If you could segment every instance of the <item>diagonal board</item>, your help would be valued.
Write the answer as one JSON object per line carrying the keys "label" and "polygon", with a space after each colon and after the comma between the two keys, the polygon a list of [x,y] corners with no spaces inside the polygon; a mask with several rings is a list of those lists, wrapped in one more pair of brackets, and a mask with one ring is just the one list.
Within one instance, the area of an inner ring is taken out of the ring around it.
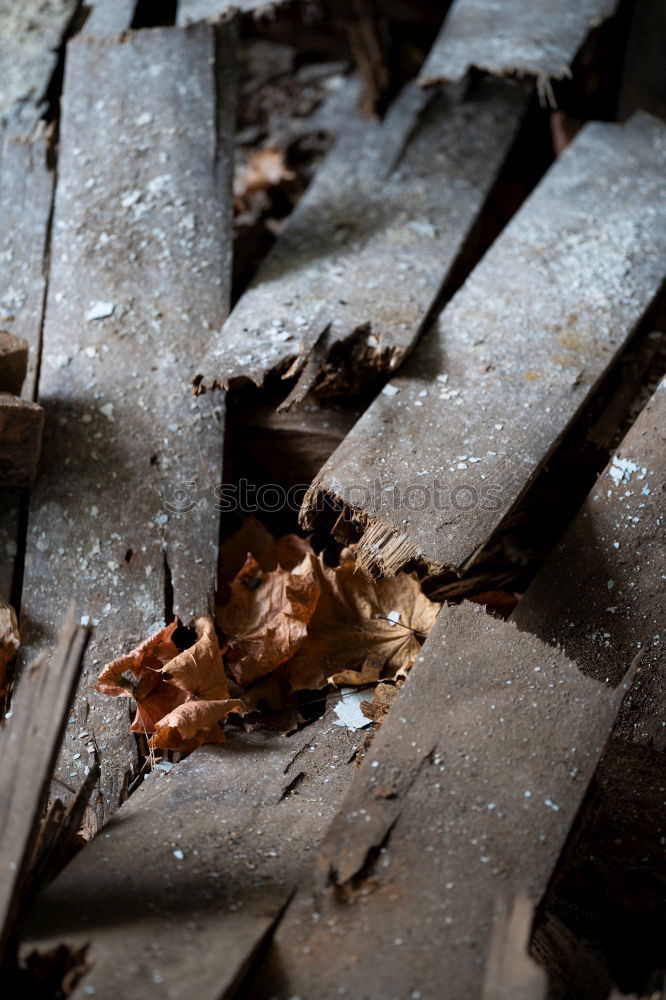
{"label": "diagonal board", "polygon": [[592,124],[586,127],[547,174],[442,313],[400,375],[385,388],[320,472],[303,504],[302,521],[309,526],[327,497],[341,513],[337,535],[360,536],[357,555],[364,569],[391,575],[407,564],[419,563],[431,571],[465,569],[507,516],[616,357],[658,293],[666,272],[666,184],[663,171],[666,125],[640,113],[626,125]]}
{"label": "diagonal board", "polygon": [[43,894],[24,936],[26,948],[48,949],[64,941],[76,947],[88,943],[92,968],[72,997],[79,998],[94,992],[98,1000],[135,997],[150,1000],[172,997],[218,1000],[233,994],[235,986],[287,903],[310,860],[310,851],[340,804],[355,771],[353,759],[364,735],[333,724],[331,712],[291,737],[260,731],[249,734],[231,734],[225,747],[204,747],[166,774],[155,771],[104,829]]}
{"label": "diagonal board", "polygon": [[494,0],[454,0],[438,37],[421,71],[420,82],[426,86],[439,82],[460,80],[472,67],[497,75],[515,74],[537,76],[542,87],[548,88],[549,80],[569,77],[574,59],[591,30],[614,14],[619,0],[534,0],[513,0],[509,3],[498,3]]}
{"label": "diagonal board", "polygon": [[90,686],[103,662],[132,647],[172,610],[186,620],[209,609],[214,587],[218,534],[213,487],[220,480],[222,453],[221,400],[193,400],[183,373],[201,348],[207,329],[220,325],[226,315],[230,277],[230,144],[234,116],[231,65],[232,36],[204,25],[188,29],[157,29],[125,34],[120,40],[81,36],[68,46],[57,188],[39,398],[47,413],[42,468],[30,507],[21,625],[28,657],[49,643],[70,599],[92,621],[94,633],[59,772],[59,794],[78,783],[85,765],[76,736],[85,729],[98,742],[102,766],[100,819],[116,808],[134,752],[125,709],[111,705]]}
{"label": "diagonal board", "polygon": [[0,733],[0,909],[0,960],[4,959],[8,944],[15,929],[13,925],[18,913],[26,883],[37,834],[69,709],[76,689],[88,635],[87,630],[75,625],[70,612],[51,662],[39,661],[28,667],[18,686],[12,720],[6,722]]}
{"label": "diagonal board", "polygon": [[666,480],[666,380],[662,380],[652,399],[635,422],[549,560],[539,572],[511,617],[521,629],[529,630],[547,641],[561,643],[568,656],[577,658],[588,674],[599,680],[619,681],[623,662],[642,651],[637,681],[619,719],[619,733],[631,741],[665,751],[664,714],[666,707],[664,691],[663,586],[666,549],[663,527]]}
{"label": "diagonal board", "polygon": [[445,607],[359,771],[320,848],[315,888],[299,892],[278,928],[268,960],[246,992],[249,997],[314,997],[330,1000],[341,995],[377,1000],[385,997],[468,1000],[480,998],[498,897],[540,899],[611,727],[623,691],[613,691],[582,674],[561,652],[468,604]]}
{"label": "diagonal board", "polygon": [[426,96],[414,84],[404,90],[382,124],[361,119],[350,103],[347,126],[249,287],[212,343],[195,380],[201,387],[224,386],[246,378],[260,385],[268,372],[291,365],[294,373],[311,360],[303,392],[318,378],[336,377],[325,363],[332,357],[334,370],[344,361],[342,377],[362,378],[364,372],[395,368],[410,350],[487,197],[515,137],[527,105],[526,91],[510,84],[485,80],[461,99],[448,90]]}
{"label": "diagonal board", "polygon": [[44,110],[44,102],[49,84],[58,62],[58,52],[79,4],[78,0],[23,0],[15,3],[7,0],[0,5],[0,127],[14,134],[33,133]]}
{"label": "diagonal board", "polygon": [[[54,175],[47,167],[47,142],[43,133],[33,138],[0,136],[0,330],[6,330],[28,343],[28,374],[23,384],[22,397],[30,401],[34,397],[37,365],[39,356],[46,281],[45,277],[47,240],[52,200]],[[17,545],[20,498],[17,491],[0,490],[0,597],[10,598]]]}

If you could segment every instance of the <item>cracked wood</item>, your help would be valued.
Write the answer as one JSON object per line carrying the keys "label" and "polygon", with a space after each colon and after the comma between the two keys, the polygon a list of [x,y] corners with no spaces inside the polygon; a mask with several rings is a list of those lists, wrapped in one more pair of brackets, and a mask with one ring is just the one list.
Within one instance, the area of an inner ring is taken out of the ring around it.
{"label": "cracked wood", "polygon": [[57,187],[39,394],[46,413],[42,468],[30,505],[22,612],[25,655],[31,656],[48,645],[70,599],[95,628],[58,773],[60,798],[79,782],[84,761],[73,761],[79,730],[90,730],[101,752],[101,782],[97,813],[99,821],[116,809],[137,751],[127,725],[127,707],[110,702],[91,687],[101,665],[135,644],[168,616],[171,588],[174,612],[186,620],[211,608],[219,532],[213,490],[221,475],[223,398],[192,399],[186,373],[207,335],[227,314],[230,276],[230,151],[234,100],[231,76],[233,35],[202,25],[187,29],[156,29],[126,34],[115,40],[83,35],[69,44],[66,64]]}
{"label": "cracked wood", "polygon": [[609,732],[626,685],[615,691],[585,676],[563,653],[468,604],[444,608],[401,692],[395,700],[321,846],[313,885],[297,895],[279,926],[266,961],[249,985],[251,996],[301,996],[332,1000],[342,994],[371,1000],[391,996],[476,1000],[482,993],[485,963],[491,946],[496,900],[541,897]]}
{"label": "cracked wood", "polygon": [[[25,950],[44,949],[66,942],[76,947],[89,943],[90,970],[71,996],[77,1000],[94,991],[98,1000],[140,995],[145,1000],[195,996],[200,1000],[220,1000],[231,996],[303,876],[313,848],[345,794],[355,769],[352,761],[364,735],[336,725],[332,708],[323,717],[290,736],[259,730],[249,734],[230,731],[224,747],[203,747],[165,774],[155,770],[100,835],[85,848],[39,899],[23,939]],[[197,926],[194,935],[183,929]]]}
{"label": "cracked wood", "polygon": [[537,78],[542,89],[548,92],[550,80],[570,77],[574,58],[592,29],[614,14],[619,0],[552,0],[546,4],[541,0],[513,0],[509,3],[498,3],[494,0],[455,0],[447,15],[443,26],[422,70],[419,80],[425,86],[444,81],[456,81],[465,76],[473,67],[495,75],[529,75]]}
{"label": "cracked wood", "polygon": [[663,172],[666,125],[642,112],[624,126],[596,123],[586,126],[537,187],[439,317],[401,373],[380,394],[321,471],[304,500],[301,516],[305,526],[313,524],[323,496],[329,499],[340,514],[337,534],[358,542],[357,557],[365,571],[391,575],[407,565],[419,564],[430,571],[467,569],[517,502],[620,352],[660,290],[666,271],[666,189]]}
{"label": "cracked wood", "polygon": [[[360,119],[350,101],[348,124],[252,282],[221,331],[213,337],[196,381],[200,388],[249,380],[261,385],[268,372],[291,367],[291,374],[303,373],[296,399],[302,398],[318,378],[359,379],[380,369],[393,370],[411,350],[429,311],[481,211],[526,110],[526,91],[511,84],[486,80],[460,98],[452,89],[425,95],[414,85],[405,88],[382,123]],[[337,348],[342,357],[342,377],[325,364]]]}

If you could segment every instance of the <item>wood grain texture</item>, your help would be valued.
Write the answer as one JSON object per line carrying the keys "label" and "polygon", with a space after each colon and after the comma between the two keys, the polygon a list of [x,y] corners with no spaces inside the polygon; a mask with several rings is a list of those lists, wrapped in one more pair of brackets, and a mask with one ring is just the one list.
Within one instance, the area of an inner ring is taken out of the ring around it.
{"label": "wood grain texture", "polygon": [[513,141],[527,106],[526,92],[511,83],[483,82],[463,99],[446,90],[426,97],[414,84],[403,91],[382,122],[361,119],[355,109],[356,93],[350,100],[346,126],[249,287],[222,328],[212,339],[197,380],[201,388],[249,380],[261,385],[269,371],[287,369],[302,376],[298,399],[319,379],[340,384],[337,391],[349,393],[349,384],[397,367],[411,349],[482,208]]}
{"label": "wood grain texture", "polygon": [[613,722],[624,688],[614,691],[584,676],[561,652],[468,604],[444,608],[401,692],[395,700],[319,850],[316,878],[296,896],[279,926],[265,964],[246,989],[252,997],[314,997],[330,1000],[341,995],[380,1000],[388,996],[407,1000],[417,993],[425,1000],[477,1000],[481,995],[498,899],[541,898]]}
{"label": "wood grain texture", "polygon": [[340,513],[339,535],[358,540],[358,557],[364,569],[389,575],[411,563],[433,571],[466,569],[513,508],[631,336],[661,288],[666,273],[666,188],[663,171],[666,125],[648,115],[638,113],[627,125],[588,124],[546,175],[447,306],[398,376],[386,387],[322,469],[303,504],[302,523],[310,525],[327,497]]}
{"label": "wood grain texture", "polygon": [[57,796],[62,797],[80,781],[80,764],[73,760],[79,730],[90,730],[100,750],[102,774],[97,810],[100,821],[116,808],[137,753],[127,725],[127,707],[97,694],[92,687],[100,666],[150,633],[172,610],[186,621],[211,607],[217,555],[218,521],[213,488],[221,476],[223,399],[192,399],[187,376],[210,330],[222,323],[228,308],[230,272],[230,141],[233,119],[232,36],[204,25],[189,29],[152,29],[112,38],[81,36],[68,46],[52,246],[39,393],[47,417],[41,473],[30,506],[22,613],[26,657],[47,646],[70,598],[95,628],[58,775]]}
{"label": "wood grain texture", "polygon": [[514,0],[510,3],[498,4],[492,0],[454,0],[440,33],[422,69],[419,81],[426,86],[443,81],[458,81],[473,67],[495,75],[517,74],[534,76],[546,87],[550,79],[562,79],[571,75],[571,66],[577,53],[591,30],[615,12],[618,0],[555,0],[546,4],[541,0]]}
{"label": "wood grain texture", "polygon": [[90,843],[44,893],[25,932],[25,950],[48,948],[60,942],[88,944],[93,967],[72,995],[77,1000],[93,991],[100,1000],[122,997],[162,1000],[165,996],[214,1000],[230,997],[307,869],[313,849],[343,797],[354,773],[353,757],[364,736],[334,724],[332,712],[289,737],[261,730],[251,734],[232,733],[223,747],[203,747],[166,774],[154,771],[97,838]]}
{"label": "wood grain texture", "polygon": [[48,664],[43,660],[36,662],[24,672],[14,698],[13,717],[5,723],[0,734],[0,889],[0,960],[4,955],[22,899],[22,890],[24,886],[61,741],[79,676],[88,635],[86,629],[76,626],[70,616],[61,633],[58,645]]}

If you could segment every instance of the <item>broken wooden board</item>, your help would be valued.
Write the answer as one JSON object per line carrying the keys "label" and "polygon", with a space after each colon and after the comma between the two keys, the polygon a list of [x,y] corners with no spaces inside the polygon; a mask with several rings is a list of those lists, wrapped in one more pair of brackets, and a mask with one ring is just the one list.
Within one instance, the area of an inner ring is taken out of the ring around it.
{"label": "broken wooden board", "polygon": [[623,126],[597,123],[586,126],[553,166],[439,317],[401,373],[384,389],[318,475],[303,504],[302,522],[310,527],[328,500],[340,514],[335,533],[342,539],[358,540],[357,557],[364,570],[389,575],[415,563],[432,572],[466,570],[513,508],[626,343],[659,291],[666,272],[666,187],[663,172],[666,125],[641,112]]}
{"label": "broken wooden board", "polygon": [[364,736],[334,723],[331,709],[325,716],[290,736],[259,730],[249,734],[228,731],[228,742],[222,747],[203,747],[165,773],[154,771],[102,832],[71,863],[41,897],[23,937],[25,950],[43,950],[60,943],[88,943],[92,968],[72,995],[76,999],[94,992],[98,1000],[120,996],[156,1000],[165,996],[217,1000],[231,996],[309,866],[310,854],[342,800],[355,771],[353,760]]}
{"label": "broken wooden board", "polygon": [[58,62],[58,51],[79,5],[78,0],[23,0],[19,3],[5,2],[0,7],[0,128],[12,134],[32,134],[44,110],[44,101],[50,81]]}
{"label": "broken wooden board", "polygon": [[41,446],[44,412],[41,406],[7,393],[0,393],[0,486],[21,488],[31,486],[36,476]]}
{"label": "broken wooden board", "polygon": [[61,633],[57,649],[48,664],[43,660],[36,662],[24,672],[14,699],[13,716],[0,731],[0,887],[0,962],[4,956],[22,900],[22,894],[59,748],[79,676],[88,635],[87,630],[75,625],[71,613]]}
{"label": "broken wooden board", "polygon": [[461,99],[449,90],[426,96],[413,84],[404,90],[382,124],[361,119],[349,101],[348,124],[223,329],[214,336],[195,382],[201,389],[247,381],[261,385],[269,371],[291,367],[291,374],[302,373],[296,396],[299,400],[318,379],[328,391],[349,392],[350,385],[384,369],[393,370],[409,352],[484,203],[511,146],[527,105],[526,91],[509,83],[484,81]]}
{"label": "broken wooden board", "polygon": [[618,734],[636,743],[666,751],[664,676],[663,607],[663,577],[666,555],[663,527],[666,480],[665,457],[666,433],[666,378],[635,422],[560,543],[535,578],[511,617],[519,627],[562,645],[567,654],[578,661],[588,675],[617,684],[624,661],[642,652],[637,680],[619,718]]}
{"label": "broken wooden board", "polygon": [[545,971],[528,954],[534,916],[534,905],[526,896],[519,896],[509,905],[503,897],[498,900],[495,919],[489,945],[481,1000],[547,1000],[547,977]]}
{"label": "broken wooden board", "polygon": [[422,85],[428,86],[444,81],[457,81],[466,75],[472,67],[494,75],[527,75],[536,77],[541,89],[548,93],[550,80],[570,77],[572,63],[590,31],[614,14],[619,0],[556,0],[546,3],[535,0],[513,0],[509,3],[498,4],[492,0],[454,0],[438,37],[422,69],[419,80]]}
{"label": "broken wooden board", "polygon": [[130,28],[134,17],[137,0],[93,0],[86,5],[91,9],[81,30],[85,34],[109,35],[118,34]]}
{"label": "broken wooden board", "polygon": [[476,1000],[481,995],[497,899],[541,898],[604,744],[626,686],[614,691],[587,677],[559,651],[468,604],[444,608],[402,690],[394,702],[320,848],[314,886],[298,893],[277,929],[266,963],[248,987],[247,996],[314,997],[330,1000],[341,995],[366,998],[413,997]]}
{"label": "broken wooden board", "polygon": [[[47,166],[47,137],[43,133],[32,139],[0,136],[0,327],[28,344],[27,376],[23,384],[23,398],[32,400],[35,390],[35,375],[39,356],[46,281],[45,276],[47,239],[52,201],[54,176]],[[21,498],[16,491],[0,488],[0,595],[9,600],[11,594],[18,537]]]}
{"label": "broken wooden board", "polygon": [[71,598],[95,628],[59,771],[56,793],[61,799],[80,781],[79,731],[88,730],[100,750],[102,775],[98,816],[101,820],[118,806],[137,751],[128,731],[128,710],[96,693],[91,685],[104,663],[128,649],[174,613],[186,621],[212,607],[219,528],[213,487],[221,481],[223,399],[193,400],[185,373],[211,328],[220,327],[228,309],[231,244],[231,137],[233,126],[233,33],[201,25],[186,29],[151,29],[110,38],[83,35],[69,44],[66,64],[58,177],[39,394],[47,415],[41,474],[31,499],[22,608],[22,632],[28,657],[50,642],[65,605]]}

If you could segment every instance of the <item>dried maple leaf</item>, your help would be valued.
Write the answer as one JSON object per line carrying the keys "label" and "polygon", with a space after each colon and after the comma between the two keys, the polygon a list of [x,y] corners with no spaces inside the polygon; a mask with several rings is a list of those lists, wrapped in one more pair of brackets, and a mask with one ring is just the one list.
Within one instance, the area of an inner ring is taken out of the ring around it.
{"label": "dried maple leaf", "polygon": [[252,556],[248,556],[244,566],[231,585],[231,598],[217,613],[218,622],[229,642],[228,663],[237,682],[247,685],[270,673],[291,658],[306,638],[307,626],[315,610],[319,589],[311,571],[312,557],[308,558],[291,572],[279,568],[266,573]]}
{"label": "dried maple leaf", "polygon": [[332,686],[361,686],[369,684],[376,684],[379,680],[384,664],[383,659],[371,655],[363,664],[360,670],[355,670],[347,669],[333,675],[327,679],[327,683]]}
{"label": "dried maple leaf", "polygon": [[187,694],[164,679],[161,672],[164,665],[178,655],[178,649],[172,638],[179,622],[175,620],[170,625],[166,626],[145,640],[129,653],[116,658],[101,670],[96,686],[98,690],[107,695],[132,697],[136,703],[136,714],[131,726],[131,731],[149,734],[153,732],[158,721],[187,698]]}
{"label": "dried maple leaf", "polygon": [[213,621],[210,616],[196,619],[194,625],[197,636],[196,642],[189,648],[179,653],[162,668],[161,673],[163,679],[186,694],[201,701],[212,701],[229,699],[228,683]]}
{"label": "dried maple leaf", "polygon": [[0,697],[4,696],[8,688],[7,666],[15,657],[20,644],[20,639],[16,614],[12,606],[0,597]]}
{"label": "dried maple leaf", "polygon": [[433,625],[440,607],[425,596],[415,575],[400,573],[391,579],[370,580],[356,570],[355,563],[349,559],[334,569],[326,566],[321,558],[310,558],[310,564],[320,589],[320,597],[307,629],[308,641],[299,648],[286,668],[292,690],[317,689],[325,686],[329,677],[348,669],[361,668],[368,656],[372,655],[374,663],[383,662],[383,672],[392,675],[408,670],[418,655],[423,640]]}
{"label": "dried maple leaf", "polygon": [[249,554],[253,556],[262,569],[267,572],[277,569],[293,570],[308,554],[315,555],[308,540],[294,534],[289,534],[276,539],[255,517],[249,517],[243,523],[240,529],[222,544],[219,555],[219,580],[224,583],[231,583],[243,567]]}
{"label": "dried maple leaf", "polygon": [[176,708],[157,723],[154,734],[149,742],[153,749],[168,749],[189,753],[197,747],[206,743],[222,743],[226,739],[220,726],[232,712],[243,712],[245,703],[237,699],[214,700],[204,701],[191,699]]}

